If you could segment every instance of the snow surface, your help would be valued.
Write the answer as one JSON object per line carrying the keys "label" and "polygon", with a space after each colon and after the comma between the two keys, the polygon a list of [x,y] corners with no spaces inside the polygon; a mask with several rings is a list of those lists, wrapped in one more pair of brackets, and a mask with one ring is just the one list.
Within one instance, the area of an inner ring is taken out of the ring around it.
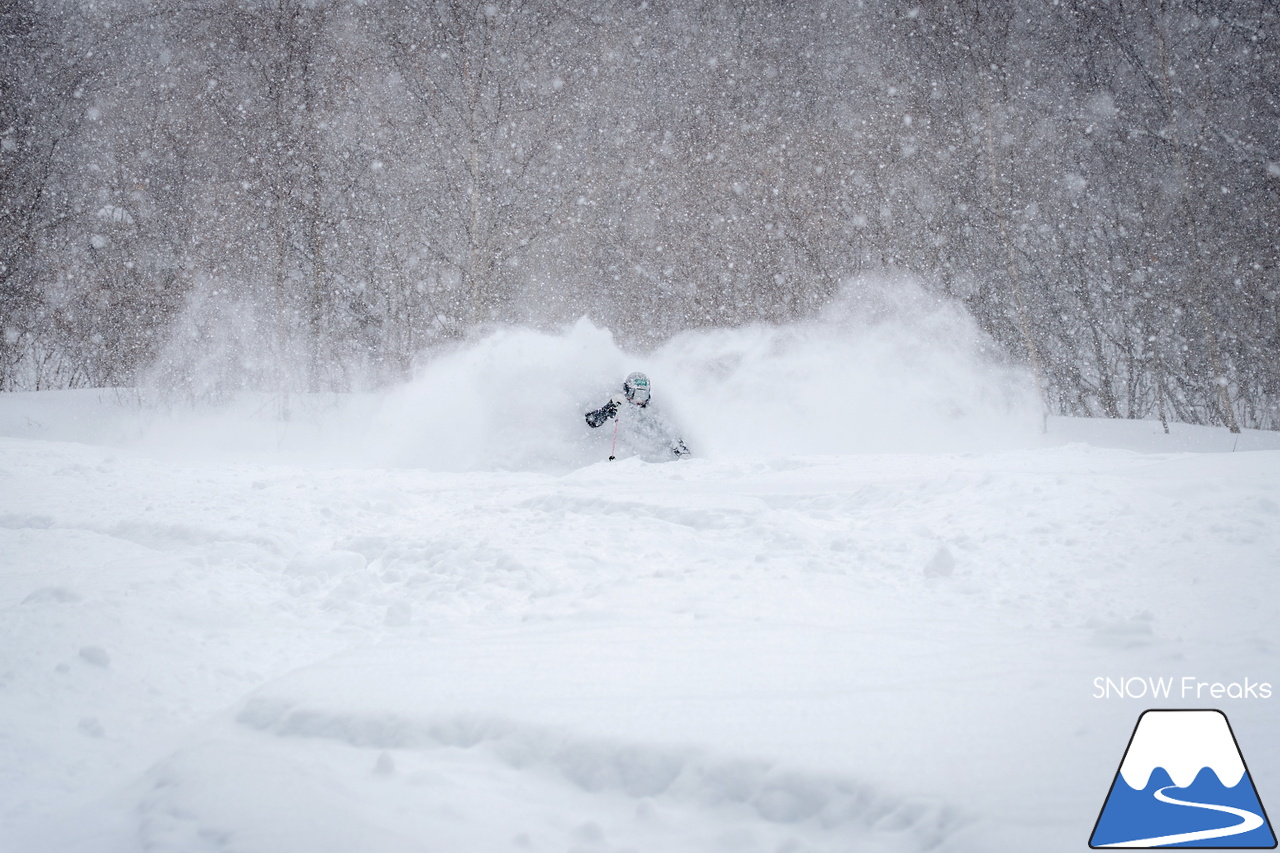
{"label": "snow surface", "polygon": [[[978,334],[945,305],[851,306],[813,326],[689,334],[645,357],[629,357],[587,322],[557,335],[504,329],[427,363],[413,382],[384,395],[243,397],[217,410],[165,404],[140,391],[95,390],[0,395],[0,850],[7,851],[846,851],[1048,851],[1083,850],[1137,717],[1151,700],[1093,699],[1095,677],[1161,676],[1280,683],[1275,664],[1280,522],[1280,436],[1147,424],[1040,420],[1022,377],[988,361]],[[631,369],[645,369],[697,455],[669,464],[603,460],[608,440],[581,422]],[[1280,787],[1274,700],[1223,700],[1264,804]],[[1205,707],[1174,697],[1160,707]]]}

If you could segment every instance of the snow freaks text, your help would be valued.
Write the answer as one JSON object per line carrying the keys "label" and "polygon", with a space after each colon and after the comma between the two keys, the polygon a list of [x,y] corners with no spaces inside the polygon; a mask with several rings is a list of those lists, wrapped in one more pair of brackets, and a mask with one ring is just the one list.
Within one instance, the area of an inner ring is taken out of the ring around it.
{"label": "snow freaks text", "polygon": [[1221,699],[1271,699],[1273,692],[1271,682],[1258,682],[1246,677],[1241,680],[1228,682],[1204,681],[1193,676],[1171,677],[1145,677],[1133,676],[1120,678],[1100,677],[1094,678],[1092,699],[1162,699],[1179,698],[1188,700]]}

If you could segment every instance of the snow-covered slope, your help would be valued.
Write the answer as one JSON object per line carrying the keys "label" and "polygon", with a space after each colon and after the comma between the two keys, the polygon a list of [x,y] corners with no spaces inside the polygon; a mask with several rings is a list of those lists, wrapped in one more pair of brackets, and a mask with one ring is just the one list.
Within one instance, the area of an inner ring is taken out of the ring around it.
{"label": "snow-covered slope", "polygon": [[[509,448],[500,465],[465,456],[481,445],[451,432],[456,463],[392,427],[431,418],[416,393],[446,379],[427,375],[386,398],[293,398],[282,422],[279,397],[210,413],[157,409],[121,391],[0,396],[0,851],[1082,850],[1138,714],[1147,707],[1207,707],[1205,698],[1094,699],[1096,677],[1280,682],[1274,612],[1280,578],[1280,441],[1158,425],[1050,421],[1047,435],[1003,403],[952,413],[956,448],[943,429],[914,436],[921,452],[876,446],[899,420],[892,408],[863,437],[870,451],[793,427],[797,453],[751,438],[760,424],[727,427],[692,461],[599,460],[592,437],[521,414],[549,451]],[[1274,699],[1223,700],[1263,800],[1280,788]],[[559,340],[513,336],[456,355],[472,376],[507,377],[518,365],[504,353],[512,340],[549,362],[598,333],[583,327]],[[732,357],[802,345],[700,339],[733,388]],[[665,382],[692,435],[713,416],[698,410],[712,395]],[[505,424],[489,392],[460,420],[492,438]],[[576,427],[594,379],[552,390]],[[1005,419],[1001,447],[981,447],[984,418]],[[813,387],[762,408],[764,420],[815,394]],[[809,413],[812,429],[830,429],[820,405]]]}

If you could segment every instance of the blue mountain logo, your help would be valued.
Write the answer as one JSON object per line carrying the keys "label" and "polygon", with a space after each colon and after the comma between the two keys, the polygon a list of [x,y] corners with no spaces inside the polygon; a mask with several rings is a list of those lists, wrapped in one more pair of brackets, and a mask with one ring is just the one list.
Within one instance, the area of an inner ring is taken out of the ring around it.
{"label": "blue mountain logo", "polygon": [[1091,836],[1089,847],[1143,849],[1175,847],[1187,848],[1275,849],[1278,844],[1226,716],[1218,710],[1149,710],[1141,714]]}

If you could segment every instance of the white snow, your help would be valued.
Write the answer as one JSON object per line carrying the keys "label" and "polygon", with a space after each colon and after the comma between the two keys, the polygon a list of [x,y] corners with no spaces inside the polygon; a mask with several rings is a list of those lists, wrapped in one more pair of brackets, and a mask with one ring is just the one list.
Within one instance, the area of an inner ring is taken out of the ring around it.
{"label": "white snow", "polygon": [[1150,711],[1141,718],[1120,769],[1121,774],[1128,785],[1137,790],[1145,789],[1151,774],[1158,767],[1163,767],[1178,788],[1191,786],[1200,770],[1211,768],[1224,786],[1235,787],[1245,775],[1245,767],[1225,717],[1221,712],[1210,710],[1172,711]]}
{"label": "white snow", "polygon": [[[0,395],[0,851],[24,851],[829,850],[1060,851],[1083,849],[1143,702],[1093,699],[1095,677],[1161,676],[1279,683],[1275,606],[1280,578],[1280,435],[1050,418],[1045,434],[1021,378],[986,362],[978,335],[944,305],[853,306],[813,327],[690,334],[643,358],[629,358],[587,322],[556,336],[508,329],[427,364],[414,381],[386,395],[252,397],[217,410],[166,405],[141,392],[91,390]],[[581,423],[630,369],[645,369],[697,455],[671,464],[603,460],[609,439]],[[1280,789],[1274,700],[1223,700],[1263,801]],[[945,358],[914,344],[948,340]]]}

